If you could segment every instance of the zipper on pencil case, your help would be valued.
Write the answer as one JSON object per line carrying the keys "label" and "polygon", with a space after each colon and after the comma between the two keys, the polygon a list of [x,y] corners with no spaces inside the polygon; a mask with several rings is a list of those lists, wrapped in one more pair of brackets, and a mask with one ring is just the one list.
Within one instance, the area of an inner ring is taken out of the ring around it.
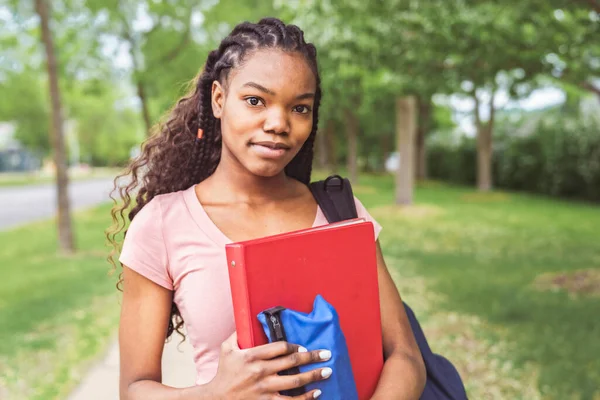
{"label": "zipper on pencil case", "polygon": [[280,313],[286,308],[279,306],[265,310],[264,312],[270,332],[271,340],[272,342],[281,341],[288,341],[281,320]]}
{"label": "zipper on pencil case", "polygon": [[[287,341],[287,338],[284,327],[282,323],[280,313],[286,309],[286,308],[279,306],[262,311],[266,317],[267,324],[269,328],[271,340],[272,342],[281,341]],[[303,394],[306,392],[304,387],[300,387],[281,392],[282,395],[291,396],[298,396]],[[280,371],[279,375],[295,375],[301,372],[298,367],[294,367],[287,370]]]}

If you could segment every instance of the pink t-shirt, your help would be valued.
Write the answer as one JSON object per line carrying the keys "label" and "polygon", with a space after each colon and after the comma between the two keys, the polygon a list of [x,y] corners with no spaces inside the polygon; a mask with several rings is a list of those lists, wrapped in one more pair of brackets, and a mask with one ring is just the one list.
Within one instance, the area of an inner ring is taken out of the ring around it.
{"label": "pink t-shirt", "polygon": [[[231,242],[212,221],[198,200],[193,186],[186,190],[157,196],[141,209],[130,224],[119,260],[125,265],[156,283],[174,292],[174,300],[184,320],[188,338],[194,349],[194,360],[197,372],[197,384],[207,383],[216,375],[221,343],[235,331],[235,327],[225,249],[225,245]],[[376,238],[382,228],[370,215],[359,200],[355,198],[358,214],[373,223]],[[319,207],[313,225],[320,226],[329,223]]]}

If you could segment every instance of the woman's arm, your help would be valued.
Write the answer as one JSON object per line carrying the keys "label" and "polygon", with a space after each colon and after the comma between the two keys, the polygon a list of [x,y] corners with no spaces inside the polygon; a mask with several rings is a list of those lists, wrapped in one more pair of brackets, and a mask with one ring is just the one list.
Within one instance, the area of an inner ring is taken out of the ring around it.
{"label": "woman's arm", "polygon": [[[138,274],[129,268],[124,267],[124,290],[120,329],[120,400],[216,400],[283,399],[277,392],[303,386],[329,377],[323,374],[323,368],[316,367],[312,370],[295,375],[279,376],[279,372],[290,368],[325,361],[321,357],[321,350],[301,351],[299,346],[283,342],[270,343],[241,351],[237,343],[237,334],[233,334],[222,344],[217,374],[208,384],[180,389],[161,384],[161,360],[171,307],[172,292]],[[313,399],[316,393],[315,389],[293,399],[302,400]]]}
{"label": "woman's arm", "polygon": [[120,357],[120,400],[127,400],[176,400],[189,400],[211,399],[208,387],[204,386],[198,386],[180,389],[169,387],[160,383],[162,378],[161,361],[172,303],[172,292],[153,282],[125,266],[123,274],[123,297],[120,321],[119,335]]}
{"label": "woman's arm", "polygon": [[377,254],[378,274],[381,308],[384,353],[386,360],[380,379],[372,400],[392,400],[397,399],[418,400],[424,388],[426,377],[425,366],[419,349],[414,337],[399,293],[389,273],[382,254],[379,242],[377,242]]}

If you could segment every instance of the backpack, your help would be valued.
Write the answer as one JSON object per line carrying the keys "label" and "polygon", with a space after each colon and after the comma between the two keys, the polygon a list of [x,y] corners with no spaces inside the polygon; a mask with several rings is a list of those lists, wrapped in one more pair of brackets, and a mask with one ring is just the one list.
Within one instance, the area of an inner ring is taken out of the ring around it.
{"label": "backpack", "polygon": [[[463,400],[467,399],[466,391],[460,375],[454,365],[447,359],[441,355],[432,352],[422,329],[413,311],[404,301],[403,303],[413,333],[423,358],[427,374],[426,384],[420,400]],[[311,183],[309,187],[327,220],[331,223],[358,217],[351,185],[347,178],[343,178],[338,175],[333,175],[324,180]]]}

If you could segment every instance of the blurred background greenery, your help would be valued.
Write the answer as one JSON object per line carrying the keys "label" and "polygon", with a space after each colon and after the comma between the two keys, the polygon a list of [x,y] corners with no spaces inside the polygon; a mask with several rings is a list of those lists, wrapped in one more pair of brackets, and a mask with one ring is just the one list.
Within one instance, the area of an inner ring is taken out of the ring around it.
{"label": "blurred background greenery", "polygon": [[66,191],[70,181],[112,176],[139,152],[139,146],[200,71],[207,55],[237,23],[273,15],[300,26],[317,48],[324,94],[314,163],[318,178],[335,171],[351,177],[357,193],[384,226],[383,247],[403,295],[415,308],[435,349],[457,363],[473,399],[600,399],[600,246],[598,240],[600,189],[600,0],[529,0],[496,2],[487,0],[245,0],[42,0],[28,1],[4,0],[0,6],[0,190],[55,181],[60,212],[57,223],[45,221],[0,232],[3,243],[0,256],[0,398],[64,399],[115,333],[118,309],[115,277],[104,278],[108,269],[103,231],[110,223],[107,204],[72,215]]}

